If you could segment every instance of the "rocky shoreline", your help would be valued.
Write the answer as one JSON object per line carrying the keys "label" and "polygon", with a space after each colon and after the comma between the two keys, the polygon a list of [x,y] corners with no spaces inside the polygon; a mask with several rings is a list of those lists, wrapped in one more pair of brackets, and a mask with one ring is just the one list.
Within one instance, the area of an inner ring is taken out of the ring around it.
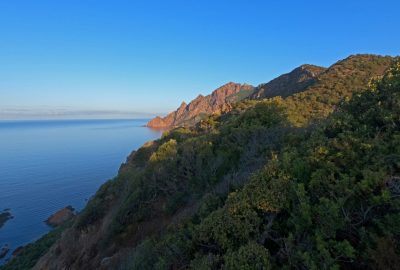
{"label": "rocky shoreline", "polygon": [[[69,205],[57,211],[47,218],[44,222],[51,227],[54,228],[59,226],[70,220],[76,216],[76,212],[74,208]],[[23,252],[25,246],[20,246],[14,249],[7,243],[3,244],[0,243],[0,259],[4,258],[8,255],[11,250],[12,252],[10,258],[6,259],[6,262],[16,257]],[[10,212],[10,209],[4,209],[0,214],[0,228],[10,219],[14,218],[13,217]]]}

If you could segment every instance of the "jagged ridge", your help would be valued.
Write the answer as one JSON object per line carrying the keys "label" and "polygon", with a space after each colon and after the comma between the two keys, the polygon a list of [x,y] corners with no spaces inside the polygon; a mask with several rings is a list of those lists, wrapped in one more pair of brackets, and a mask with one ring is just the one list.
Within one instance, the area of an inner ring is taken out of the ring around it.
{"label": "jagged ridge", "polygon": [[163,118],[157,117],[148,122],[147,126],[154,128],[163,128],[179,126],[187,124],[193,124],[197,122],[206,115],[217,113],[222,113],[230,110],[231,104],[244,98],[251,94],[254,88],[253,86],[245,84],[241,84],[230,82],[214,90],[210,95],[204,96],[200,95],[188,104],[187,105],[184,101],[177,110],[169,114]]}
{"label": "jagged ridge", "polygon": [[303,91],[318,80],[318,76],[327,69],[326,68],[305,64],[293,70],[289,73],[280,76],[267,83],[254,87],[250,85],[230,82],[213,91],[212,94],[205,96],[200,95],[188,104],[183,102],[177,110],[170,113],[163,118],[158,116],[148,122],[147,126],[154,128],[168,128],[187,125],[192,126],[208,115],[215,114],[225,113],[231,110],[233,104],[245,99],[260,99],[278,96],[286,97],[299,92]]}

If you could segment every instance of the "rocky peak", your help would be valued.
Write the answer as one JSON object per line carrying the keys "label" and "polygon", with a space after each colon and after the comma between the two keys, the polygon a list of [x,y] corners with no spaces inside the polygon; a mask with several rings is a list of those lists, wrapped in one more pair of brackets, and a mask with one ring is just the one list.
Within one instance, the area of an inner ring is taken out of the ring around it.
{"label": "rocky peak", "polygon": [[183,101],[177,110],[179,112],[185,111],[187,107],[187,104],[184,102]]}
{"label": "rocky peak", "polygon": [[235,83],[231,82],[228,83],[218,88],[212,92],[211,96],[218,99],[223,99],[232,94],[239,92],[241,87],[242,87],[242,84]]}
{"label": "rocky peak", "polygon": [[[254,88],[253,86],[246,84],[242,84],[230,82],[213,91],[210,95],[204,96],[200,94],[187,105],[184,101],[177,110],[169,114],[163,118],[157,117],[151,120],[147,125],[148,127],[157,128],[166,128],[188,124],[193,124],[198,121],[200,116],[206,114],[219,113],[227,110],[232,107],[229,104],[236,102],[251,94]],[[235,95],[241,93],[240,97],[235,97]]]}

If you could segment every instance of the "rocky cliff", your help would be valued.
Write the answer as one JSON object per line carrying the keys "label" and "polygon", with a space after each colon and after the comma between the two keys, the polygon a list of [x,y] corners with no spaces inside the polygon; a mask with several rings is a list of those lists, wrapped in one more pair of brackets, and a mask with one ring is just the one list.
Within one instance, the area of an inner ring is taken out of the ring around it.
{"label": "rocky cliff", "polygon": [[165,128],[192,124],[199,121],[202,118],[207,115],[215,113],[222,113],[230,110],[232,103],[239,101],[249,96],[253,92],[254,88],[253,86],[245,84],[241,84],[230,82],[214,90],[211,94],[206,96],[200,95],[188,104],[187,105],[184,101],[177,110],[168,114],[165,118],[157,117],[148,122],[147,126],[154,128]]}

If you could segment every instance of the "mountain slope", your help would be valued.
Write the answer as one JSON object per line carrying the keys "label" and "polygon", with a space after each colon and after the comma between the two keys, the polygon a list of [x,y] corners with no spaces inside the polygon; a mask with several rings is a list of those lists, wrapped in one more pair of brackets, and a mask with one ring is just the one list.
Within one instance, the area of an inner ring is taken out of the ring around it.
{"label": "mountain slope", "polygon": [[274,79],[267,83],[259,85],[255,90],[253,94],[248,98],[255,99],[269,98],[273,97],[278,96],[286,97],[305,90],[309,86],[313,84],[317,81],[320,74],[327,69],[322,67],[311,65],[303,65],[288,73],[280,76]]}
{"label": "mountain slope", "polygon": [[[246,263],[276,268],[289,267],[321,269],[340,266],[365,268],[364,262],[386,265],[388,259],[382,251],[387,247],[394,260],[398,254],[398,209],[397,184],[399,145],[399,90],[400,70],[391,72],[377,86],[367,91],[367,85],[371,77],[381,76],[395,60],[389,57],[359,55],[343,60],[321,74],[328,74],[324,80],[314,84],[320,86],[285,98],[274,98],[259,100],[244,100],[235,104],[228,113],[206,117],[193,128],[177,128],[166,132],[161,139],[147,144],[132,154],[121,168],[117,177],[103,185],[74,222],[36,264],[35,269],[236,269],[243,269]],[[307,123],[326,118],[336,108],[337,113],[327,120],[308,126]],[[24,257],[19,257],[3,269],[12,269]],[[345,93],[351,100],[353,92],[358,94],[353,102],[342,101]],[[297,115],[301,115],[302,122],[298,121]]]}
{"label": "mountain slope", "polygon": [[215,113],[219,114],[229,112],[235,103],[245,99],[259,100],[273,97],[278,103],[281,98],[288,99],[284,102],[291,107],[300,107],[294,110],[288,109],[289,118],[298,126],[304,125],[311,114],[313,119],[324,118],[334,110],[336,104],[341,100],[350,98],[352,94],[366,88],[371,77],[382,75],[392,61],[391,57],[385,57],[366,54],[362,55],[353,55],[332,65],[328,68],[311,65],[303,65],[266,83],[255,87],[233,83],[229,83],[215,90],[210,96],[199,96],[187,105],[184,101],[179,108],[165,117],[156,117],[146,125],[155,128],[168,128],[182,126],[193,126],[208,115]]}
{"label": "mountain slope", "polygon": [[228,196],[213,191],[203,199],[201,207],[191,219],[160,236],[156,236],[145,241],[131,253],[130,258],[123,269],[331,269],[398,269],[400,259],[400,63],[381,80],[373,84],[369,90],[357,95],[352,101],[342,104],[339,110],[318,126],[287,135],[284,141],[284,147],[270,154],[270,158],[262,169],[258,170],[242,188],[234,187]]}
{"label": "mountain slope", "polygon": [[222,113],[228,111],[230,108],[231,104],[245,98],[252,93],[254,86],[230,82],[213,91],[210,95],[204,96],[200,95],[188,104],[187,105],[184,101],[177,110],[169,114],[165,118],[157,117],[148,122],[147,126],[154,128],[164,128],[177,126],[181,126],[187,124],[193,124],[197,122],[206,115],[214,113]]}
{"label": "mountain slope", "polygon": [[283,103],[287,110],[288,116],[292,123],[298,126],[305,125],[312,119],[322,119],[326,117],[335,110],[336,106],[342,101],[351,99],[352,95],[366,89],[371,79],[382,75],[393,62],[393,58],[374,55],[362,54],[358,55],[353,55],[332,65],[318,76],[318,80],[303,91],[295,94],[286,98],[284,102],[278,97],[273,100],[279,103]]}

